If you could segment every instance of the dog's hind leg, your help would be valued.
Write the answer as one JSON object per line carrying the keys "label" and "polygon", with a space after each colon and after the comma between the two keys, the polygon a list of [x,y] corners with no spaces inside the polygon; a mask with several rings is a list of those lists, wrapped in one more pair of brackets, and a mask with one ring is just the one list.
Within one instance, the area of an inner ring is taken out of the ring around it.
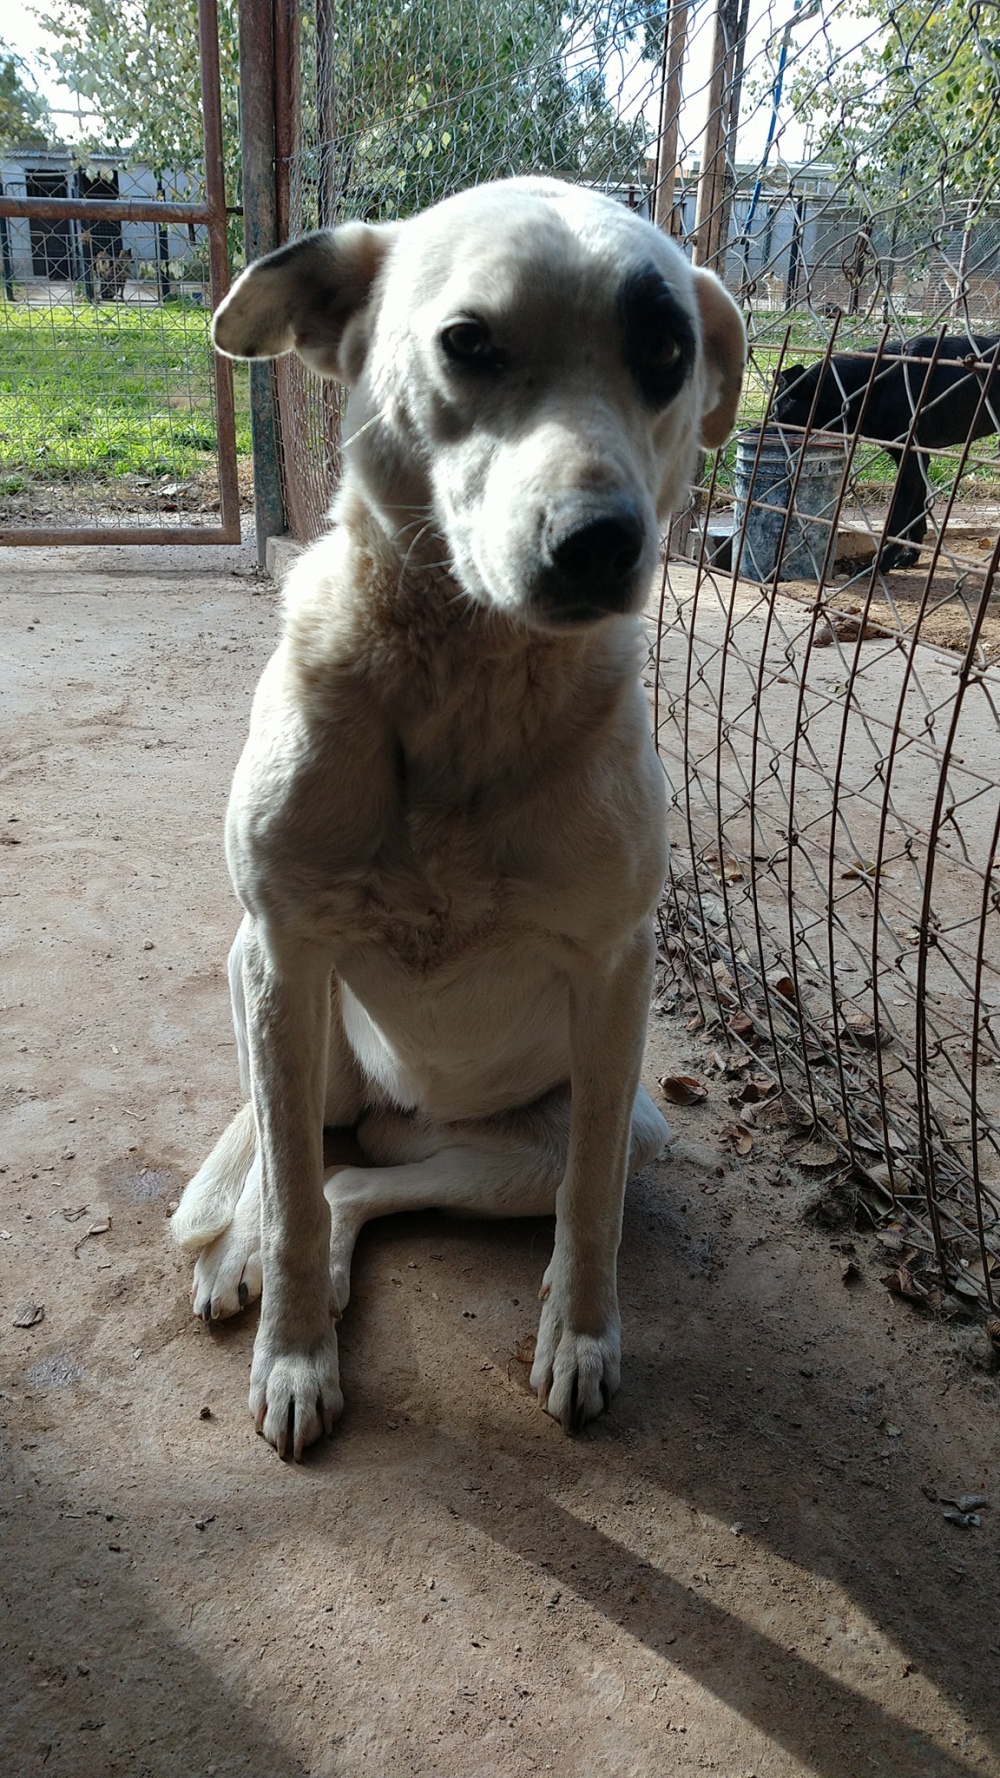
{"label": "dog's hind leg", "polygon": [[224,1232],[231,1222],[254,1160],[256,1144],[252,1107],[248,1104],[234,1118],[202,1166],[185,1188],[180,1203],[171,1220],[171,1231],[176,1242],[186,1250],[202,1249]]}
{"label": "dog's hind leg", "polygon": [[260,1159],[255,1156],[228,1225],[220,1235],[199,1253],[194,1268],[191,1297],[194,1312],[206,1321],[227,1318],[260,1297],[262,1285],[260,1198]]}
{"label": "dog's hind leg", "polygon": [[[351,1261],[357,1237],[366,1221],[386,1215],[432,1208],[458,1215],[492,1218],[552,1215],[565,1170],[569,1143],[570,1105],[568,1089],[559,1089],[530,1107],[476,1122],[437,1125],[390,1111],[373,1113],[358,1128],[360,1143],[379,1165],[341,1169],[328,1175],[324,1188],[331,1211],[331,1274],[337,1311],[341,1314],[349,1298]],[[661,1152],[670,1136],[669,1126],[640,1086],[634,1106],[628,1171],[638,1171]]]}
{"label": "dog's hind leg", "polygon": [[920,548],[926,534],[930,494],[924,457],[914,450],[891,449],[888,454],[897,462],[897,475],[889,512],[884,529],[884,542],[879,553],[879,567],[884,571],[915,566],[919,562]]}
{"label": "dog's hind leg", "polygon": [[[255,1155],[256,1141],[252,1105],[246,1104],[236,1116],[197,1173],[186,1186],[170,1226],[176,1243],[189,1250],[200,1250],[218,1238],[229,1226],[242,1196]],[[242,957],[245,921],[237,933],[230,950],[228,964],[231,1004],[240,1080],[244,1092],[249,1098],[250,1086],[245,1000],[242,978]]]}

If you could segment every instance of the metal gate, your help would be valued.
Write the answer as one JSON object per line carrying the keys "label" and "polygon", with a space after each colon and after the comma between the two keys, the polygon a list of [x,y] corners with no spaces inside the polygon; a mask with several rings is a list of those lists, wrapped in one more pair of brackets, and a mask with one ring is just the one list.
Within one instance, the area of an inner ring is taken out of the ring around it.
{"label": "metal gate", "polygon": [[[163,200],[122,200],[114,193],[97,195],[94,188],[105,181],[83,179],[82,185],[90,194],[76,197],[43,193],[44,178],[28,178],[25,195],[0,195],[0,225],[4,239],[4,274],[8,295],[11,291],[7,219],[25,219],[31,223],[32,249],[44,255],[46,275],[53,276],[63,268],[51,256],[61,252],[68,266],[72,224],[93,224],[92,238],[102,245],[124,223],[149,222],[163,228],[174,223],[205,227],[207,234],[209,281],[213,310],[228,290],[227,210],[224,179],[217,0],[198,0],[202,111],[204,132],[205,193],[203,202],[174,202]],[[239,542],[241,536],[233,376],[230,362],[213,353],[213,382],[219,518],[218,524],[110,524],[69,526],[0,524],[0,545],[113,544],[195,544]],[[91,281],[99,254],[92,251],[88,266]]]}

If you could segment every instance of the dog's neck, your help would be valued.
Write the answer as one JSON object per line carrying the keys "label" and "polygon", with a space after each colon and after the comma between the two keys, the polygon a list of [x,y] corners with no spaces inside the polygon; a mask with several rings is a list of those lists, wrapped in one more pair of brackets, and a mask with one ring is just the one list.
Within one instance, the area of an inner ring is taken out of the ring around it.
{"label": "dog's neck", "polygon": [[643,650],[638,619],[618,616],[579,630],[543,631],[472,600],[452,573],[440,538],[427,531],[416,547],[402,541],[414,532],[401,526],[397,540],[349,487],[338,499],[333,533],[314,548],[330,562],[328,575],[309,574],[305,597],[292,590],[286,629],[294,657],[316,692],[326,682],[332,689],[342,669],[362,675],[409,751],[445,751],[477,781],[526,767],[543,752],[550,761],[593,745],[624,699],[633,697]]}

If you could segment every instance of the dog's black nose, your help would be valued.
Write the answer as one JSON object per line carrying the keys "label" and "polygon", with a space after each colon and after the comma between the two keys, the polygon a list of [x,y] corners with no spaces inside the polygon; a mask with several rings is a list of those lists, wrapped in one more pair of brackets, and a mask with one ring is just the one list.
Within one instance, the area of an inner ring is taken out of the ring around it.
{"label": "dog's black nose", "polygon": [[542,540],[544,566],[539,589],[541,603],[552,618],[561,622],[591,621],[610,612],[628,609],[634,589],[634,577],[646,545],[646,524],[636,501],[628,495],[578,497],[563,503],[546,521]]}

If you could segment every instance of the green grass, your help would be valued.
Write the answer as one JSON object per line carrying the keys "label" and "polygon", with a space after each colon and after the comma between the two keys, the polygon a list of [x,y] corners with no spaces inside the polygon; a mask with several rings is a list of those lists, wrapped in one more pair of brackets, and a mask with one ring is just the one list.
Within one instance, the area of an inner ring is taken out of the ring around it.
{"label": "green grass", "polygon": [[[208,311],[194,305],[88,304],[82,300],[78,306],[30,307],[21,303],[0,302],[0,492],[13,493],[34,479],[112,481],[127,475],[192,479],[213,466],[216,458],[213,385]],[[250,453],[247,378],[236,369],[237,451]]]}
{"label": "green grass", "polygon": [[[0,495],[16,495],[32,482],[61,480],[111,483],[129,475],[190,481],[215,464],[214,404],[208,310],[196,305],[91,304],[81,299],[78,304],[49,308],[0,301]],[[821,322],[807,315],[760,314],[755,318],[752,366],[741,403],[739,425],[748,427],[761,419],[786,330],[792,328],[785,362],[809,361],[824,351],[827,335]],[[995,441],[983,440],[975,448],[962,485],[986,493],[996,493]],[[867,488],[892,481],[892,462],[876,449],[863,447],[855,463],[856,481]],[[236,366],[237,450],[242,457],[251,453],[246,367]],[[842,349],[872,341],[881,330],[846,317],[837,338]],[[929,472],[935,485],[947,487],[955,474],[952,460],[932,457]],[[736,447],[731,441],[720,466],[722,488],[731,477]],[[919,316],[902,332],[920,331]]]}

